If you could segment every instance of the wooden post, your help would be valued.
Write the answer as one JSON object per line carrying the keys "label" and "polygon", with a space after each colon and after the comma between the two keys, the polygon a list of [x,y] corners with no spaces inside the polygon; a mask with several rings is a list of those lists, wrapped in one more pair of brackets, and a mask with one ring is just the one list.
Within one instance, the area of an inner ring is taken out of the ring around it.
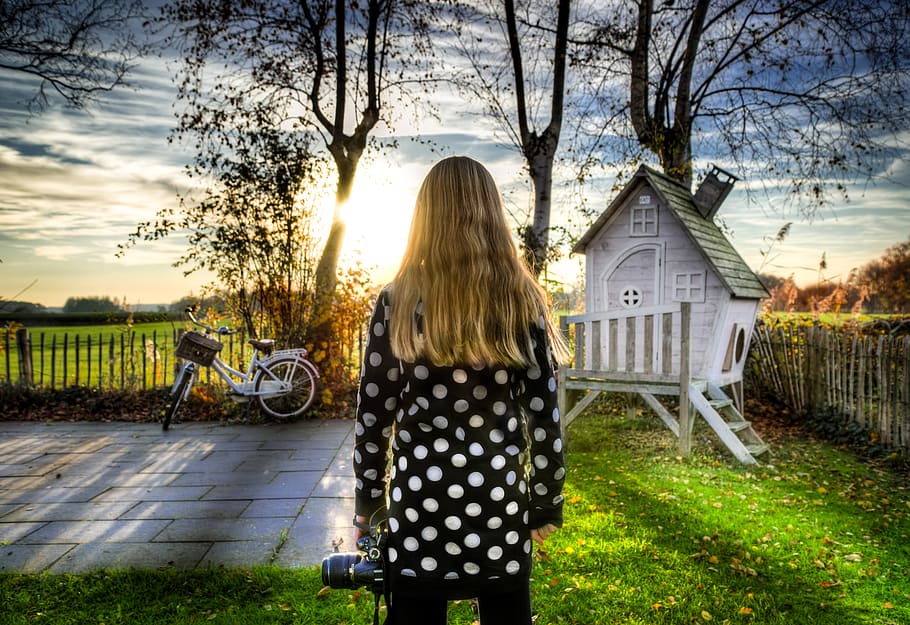
{"label": "wooden post", "polygon": [[690,328],[691,306],[690,302],[682,302],[680,312],[680,370],[679,374],[680,382],[679,409],[679,452],[682,457],[688,457],[691,449],[691,433],[689,397],[690,373]]}
{"label": "wooden post", "polygon": [[34,379],[31,352],[31,346],[30,337],[27,328],[21,328],[16,331],[16,340],[19,362],[19,379],[21,384],[32,385]]}

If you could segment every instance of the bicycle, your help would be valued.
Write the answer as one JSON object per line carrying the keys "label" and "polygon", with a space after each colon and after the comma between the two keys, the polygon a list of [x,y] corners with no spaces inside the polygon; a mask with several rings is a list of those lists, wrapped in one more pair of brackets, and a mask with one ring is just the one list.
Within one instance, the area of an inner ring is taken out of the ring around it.
{"label": "bicycle", "polygon": [[247,342],[253,347],[253,352],[245,373],[233,368],[217,356],[224,344],[212,335],[226,336],[240,331],[226,327],[213,328],[195,319],[193,308],[186,308],[185,312],[191,323],[205,332],[189,331],[182,335],[175,351],[176,356],[184,361],[170,390],[171,401],[164,415],[162,429],[167,430],[183,402],[189,395],[201,367],[208,366],[218,374],[229,387],[228,395],[237,401],[248,401],[255,398],[263,411],[272,417],[281,420],[300,415],[311,405],[315,396],[316,381],[320,376],[318,369],[307,357],[307,350],[302,348],[275,350],[273,339],[251,339]]}

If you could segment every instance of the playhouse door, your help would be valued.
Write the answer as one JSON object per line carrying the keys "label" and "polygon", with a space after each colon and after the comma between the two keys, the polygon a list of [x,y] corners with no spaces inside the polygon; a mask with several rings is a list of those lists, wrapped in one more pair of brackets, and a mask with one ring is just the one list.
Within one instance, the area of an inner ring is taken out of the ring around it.
{"label": "playhouse door", "polygon": [[602,282],[601,301],[607,301],[607,310],[630,309],[654,306],[661,303],[660,290],[660,267],[662,263],[661,247],[657,245],[649,244],[634,247],[618,258],[612,269],[608,269]]}

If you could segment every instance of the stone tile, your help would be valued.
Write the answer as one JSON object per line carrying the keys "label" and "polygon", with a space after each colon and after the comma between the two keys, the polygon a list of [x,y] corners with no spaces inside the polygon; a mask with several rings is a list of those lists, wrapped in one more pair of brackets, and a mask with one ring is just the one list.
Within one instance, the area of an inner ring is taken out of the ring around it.
{"label": "stone tile", "polygon": [[284,517],[293,519],[298,515],[306,500],[289,498],[291,499],[260,499],[252,500],[250,504],[243,513],[241,517]]}
{"label": "stone tile", "polygon": [[[243,515],[250,505],[250,500],[214,500],[210,501],[171,501],[143,502],[136,505],[120,516],[121,519],[210,519],[237,518]],[[273,515],[277,516],[289,516],[287,515]]]}
{"label": "stone tile", "polygon": [[324,475],[319,481],[310,496],[314,498],[321,498],[325,497],[329,498],[348,497],[352,497],[354,492],[355,480],[353,474],[348,476]]}
{"label": "stone tile", "polygon": [[267,485],[248,485],[241,484],[226,486],[216,486],[202,498],[204,499],[266,499],[305,498],[309,496],[322,475],[322,471],[303,471],[299,472],[283,472]]}
{"label": "stone tile", "polygon": [[114,520],[112,521],[53,521],[45,524],[19,541],[23,544],[45,543],[49,544],[72,543],[108,543],[150,541],[161,533],[173,521],[167,520]]}
{"label": "stone tile", "polygon": [[20,540],[41,528],[45,524],[42,522],[28,522],[8,523],[0,522],[0,544],[14,543]]}
{"label": "stone tile", "polygon": [[242,484],[268,484],[280,473],[276,471],[241,471],[230,471],[212,472],[200,471],[188,473],[183,473],[175,477],[172,486],[226,486]]}
{"label": "stone tile", "polygon": [[117,487],[106,489],[103,493],[96,496],[94,501],[129,501],[133,502],[146,501],[161,501],[196,500],[202,498],[211,491],[211,487],[205,486],[167,486],[146,488],[124,487]]}
{"label": "stone tile", "polygon": [[0,546],[0,571],[22,573],[38,573],[47,569],[68,552],[76,546],[72,544],[26,545],[13,544]]}
{"label": "stone tile", "polygon": [[155,537],[154,542],[216,542],[220,541],[269,540],[277,544],[281,534],[292,524],[294,518],[281,518],[269,517],[265,518],[216,519],[178,519],[173,521],[159,534]]}
{"label": "stone tile", "polygon": [[108,488],[102,485],[91,485],[80,487],[76,486],[69,488],[56,487],[41,489],[13,489],[0,491],[0,504],[26,503],[69,502],[86,502],[92,500]]}
{"label": "stone tile", "polygon": [[214,543],[198,566],[203,567],[245,567],[270,564],[278,541],[256,541],[244,540],[242,541],[220,542]]}
{"label": "stone tile", "polygon": [[114,520],[118,518],[125,512],[135,505],[131,502],[118,502],[112,503],[88,502],[86,503],[62,503],[28,504],[20,507],[15,511],[0,518],[0,522],[7,523],[54,521],[90,520]]}
{"label": "stone tile", "polygon": [[171,568],[187,570],[196,568],[211,547],[211,543],[175,543],[151,544],[144,542],[125,542],[127,543],[81,544],[73,548],[49,568],[50,573],[68,573],[79,574],[101,569],[150,569]]}

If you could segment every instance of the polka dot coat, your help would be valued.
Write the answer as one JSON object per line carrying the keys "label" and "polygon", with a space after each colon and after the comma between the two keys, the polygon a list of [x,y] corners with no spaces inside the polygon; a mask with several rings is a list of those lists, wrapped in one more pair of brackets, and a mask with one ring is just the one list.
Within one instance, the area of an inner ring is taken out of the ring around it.
{"label": "polka dot coat", "polygon": [[[381,293],[372,317],[359,390],[354,460],[356,513],[366,516],[387,507],[389,531],[388,564],[392,591],[457,598],[527,585],[531,566],[531,529],[562,522],[562,486],[565,474],[555,379],[543,320],[530,329],[536,364],[524,370],[499,366],[435,366],[425,361],[403,362],[393,356],[388,339],[390,295],[388,287]],[[386,458],[391,444],[391,462]]]}

